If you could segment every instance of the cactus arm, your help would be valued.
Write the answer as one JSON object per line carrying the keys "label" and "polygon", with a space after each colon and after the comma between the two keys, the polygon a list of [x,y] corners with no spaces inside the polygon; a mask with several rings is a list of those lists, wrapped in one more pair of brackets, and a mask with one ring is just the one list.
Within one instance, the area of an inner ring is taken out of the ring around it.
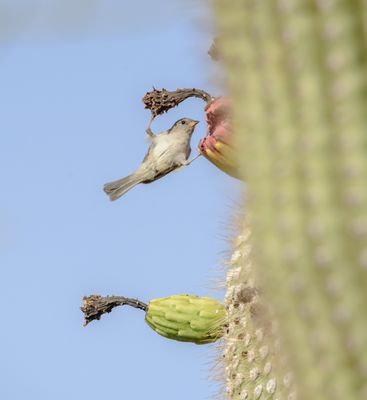
{"label": "cactus arm", "polygon": [[[240,150],[238,157],[247,185],[247,202],[253,234],[254,270],[251,276],[262,294],[262,300],[269,308],[270,320],[278,326],[277,337],[281,343],[286,343],[281,352],[274,352],[273,371],[277,379],[277,389],[282,386],[282,359],[286,358],[294,373],[298,396],[302,399],[335,399],[352,400],[361,398],[367,381],[367,321],[364,310],[367,302],[367,148],[366,18],[367,4],[363,1],[335,0],[290,0],[268,1],[236,0],[224,2],[217,0],[216,5],[217,19],[221,33],[221,49],[234,106],[233,113],[235,133]],[[252,385],[243,380],[244,387],[250,386],[248,398],[268,398],[263,386],[260,395],[254,394]],[[234,391],[230,398],[240,398]]]}

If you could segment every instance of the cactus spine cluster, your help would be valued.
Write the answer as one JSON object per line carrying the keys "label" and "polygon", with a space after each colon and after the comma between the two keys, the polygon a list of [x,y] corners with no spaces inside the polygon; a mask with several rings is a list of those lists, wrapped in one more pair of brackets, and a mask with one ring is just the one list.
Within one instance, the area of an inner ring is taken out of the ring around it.
{"label": "cactus spine cluster", "polygon": [[223,356],[226,378],[226,396],[232,400],[280,398],[287,399],[294,391],[291,372],[287,366],[285,360],[280,360],[281,346],[274,320],[269,314],[270,310],[265,305],[261,298],[261,293],[257,285],[250,242],[251,234],[249,226],[245,222],[239,236],[234,240],[232,255],[228,261],[227,286],[225,301],[227,312],[228,328],[224,336]]}
{"label": "cactus spine cluster", "polygon": [[[273,358],[272,371],[257,390],[249,377],[251,369],[238,359],[246,343],[249,307],[246,303],[239,311],[243,317],[231,317],[230,327],[238,321],[237,338],[226,337],[227,379],[229,397],[233,399],[286,399],[339,400],[353,400],[367,398],[367,321],[365,309],[367,302],[367,31],[367,3],[363,0],[217,0],[215,8],[221,37],[221,49],[233,104],[234,127],[240,151],[238,159],[247,185],[247,211],[250,217],[253,255],[251,279],[267,309],[265,320],[276,328],[270,330],[283,345],[268,354]],[[295,389],[279,390],[279,379],[287,381],[285,371],[288,366],[293,371]],[[238,279],[248,280],[246,262],[240,260],[233,263],[238,266]],[[265,389],[272,376],[277,379],[275,393]],[[255,355],[258,371],[264,371],[259,350]],[[232,298],[234,280],[230,277],[227,300]],[[236,270],[232,265],[230,273]]]}

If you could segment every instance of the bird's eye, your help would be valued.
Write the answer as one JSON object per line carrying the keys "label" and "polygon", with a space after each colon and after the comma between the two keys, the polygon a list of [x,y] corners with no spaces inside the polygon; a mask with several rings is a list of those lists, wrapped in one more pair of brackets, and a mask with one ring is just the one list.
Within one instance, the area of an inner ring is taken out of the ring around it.
{"label": "bird's eye", "polygon": [[187,122],[183,120],[182,122],[181,120],[181,124],[183,124],[183,125]]}

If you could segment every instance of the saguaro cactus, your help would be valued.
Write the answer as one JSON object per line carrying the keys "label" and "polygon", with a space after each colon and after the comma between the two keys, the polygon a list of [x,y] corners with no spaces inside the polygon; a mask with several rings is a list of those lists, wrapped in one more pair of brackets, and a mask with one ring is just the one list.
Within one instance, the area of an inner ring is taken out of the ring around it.
{"label": "saguaro cactus", "polygon": [[[239,149],[238,158],[247,186],[247,205],[252,232],[254,286],[268,309],[269,320],[277,327],[276,335],[283,342],[282,351],[274,353],[274,376],[282,376],[282,359],[293,370],[299,399],[361,399],[367,397],[367,320],[365,310],[367,302],[367,100],[366,93],[367,61],[367,2],[354,0],[216,0],[215,7],[220,36],[220,53],[226,69],[233,106],[234,129]],[[248,390],[242,398],[269,398],[271,393]],[[295,392],[279,393],[276,398],[293,398]],[[226,351],[231,353],[232,342],[228,341]],[[243,340],[237,340],[233,346],[243,346]],[[231,398],[240,398],[229,388]],[[241,374],[239,362],[235,372]],[[243,380],[243,388],[250,384]]]}
{"label": "saguaro cactus", "polygon": [[292,378],[292,373],[287,365],[287,361],[282,355],[281,344],[275,319],[270,315],[270,309],[264,304],[255,274],[252,252],[251,237],[251,231],[246,221],[241,230],[241,234],[234,240],[232,257],[228,260],[227,287],[225,301],[227,312],[228,328],[225,333],[223,359],[226,375],[226,393],[229,398],[241,400],[246,399],[290,398],[295,395],[295,391]]}

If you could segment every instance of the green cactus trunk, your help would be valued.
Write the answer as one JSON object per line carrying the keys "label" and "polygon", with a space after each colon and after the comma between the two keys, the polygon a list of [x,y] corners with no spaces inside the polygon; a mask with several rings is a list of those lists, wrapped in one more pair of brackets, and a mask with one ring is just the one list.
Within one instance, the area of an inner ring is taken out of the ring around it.
{"label": "green cactus trunk", "polygon": [[281,344],[275,320],[270,314],[269,308],[265,306],[257,284],[257,280],[254,271],[254,266],[250,240],[252,235],[247,221],[241,230],[241,234],[234,240],[232,256],[228,261],[227,286],[225,301],[228,312],[228,328],[224,336],[225,347],[223,357],[226,374],[226,388],[227,396],[232,399],[265,399],[270,398],[291,399],[295,392],[291,371],[285,358],[282,358]]}
{"label": "green cactus trunk", "polygon": [[[247,206],[252,232],[253,259],[249,270],[243,248],[238,244],[241,257],[236,262],[239,282],[230,277],[227,298],[235,312],[230,313],[229,329],[239,340],[226,335],[227,385],[231,399],[293,399],[297,392],[298,399],[332,399],[355,400],[367,395],[367,321],[365,309],[367,302],[367,57],[367,2],[360,0],[216,0],[216,15],[222,38],[221,50],[234,103],[234,126],[240,152],[238,158],[247,187]],[[248,302],[241,307],[233,294],[240,283],[252,287],[256,294],[249,303],[261,301],[267,307],[259,306],[260,328],[256,324]],[[261,336],[268,348],[267,356],[262,360],[259,347],[250,367],[244,338],[249,328],[254,339],[257,328],[268,332]],[[251,367],[263,372],[266,357],[272,357],[272,370],[266,378],[256,371],[250,376]],[[287,369],[292,369],[295,383],[289,384]],[[240,354],[245,361],[239,362]]]}

